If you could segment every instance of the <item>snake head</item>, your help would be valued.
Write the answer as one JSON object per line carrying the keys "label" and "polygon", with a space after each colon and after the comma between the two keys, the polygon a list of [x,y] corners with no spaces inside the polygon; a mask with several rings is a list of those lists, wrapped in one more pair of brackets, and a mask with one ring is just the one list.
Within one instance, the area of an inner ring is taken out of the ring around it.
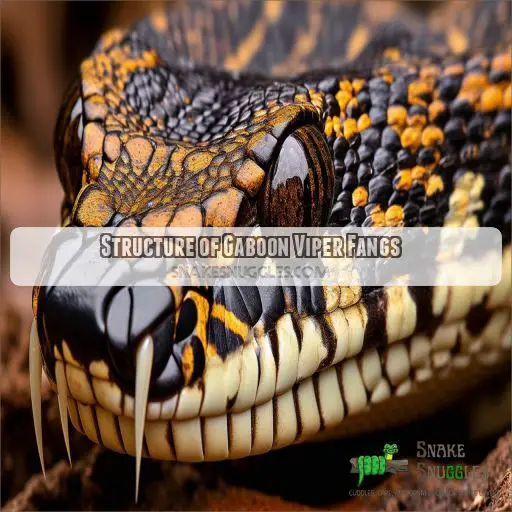
{"label": "snake head", "polygon": [[[241,81],[225,73],[186,71],[174,68],[152,48],[117,31],[105,36],[93,55],[82,64],[80,76],[67,95],[57,125],[55,141],[56,161],[65,196],[62,213],[64,226],[220,227],[227,226],[318,226],[326,223],[332,203],[334,175],[332,157],[323,136],[322,97],[301,85],[248,78]],[[266,300],[252,290],[238,296],[236,290],[155,286],[83,287],[52,286],[34,289],[35,325],[32,338],[41,344],[42,363],[63,404],[67,396],[72,422],[92,439],[118,450],[159,457],[195,460],[207,457],[187,441],[177,442],[187,422],[194,433],[200,414],[214,417],[236,407],[240,413],[255,405],[256,395],[239,393],[236,382],[243,365],[256,363],[258,350],[251,330],[276,307],[272,293]],[[175,433],[147,437],[147,442],[158,438],[157,446],[142,445],[140,429],[160,429],[173,418]],[[72,271],[72,263],[66,262],[65,271]],[[225,458],[221,452],[209,458]]]}
{"label": "snake head", "polygon": [[394,454],[398,452],[398,448],[397,444],[393,443],[394,444],[385,444],[383,450],[384,453],[388,459],[389,460],[391,459]]}

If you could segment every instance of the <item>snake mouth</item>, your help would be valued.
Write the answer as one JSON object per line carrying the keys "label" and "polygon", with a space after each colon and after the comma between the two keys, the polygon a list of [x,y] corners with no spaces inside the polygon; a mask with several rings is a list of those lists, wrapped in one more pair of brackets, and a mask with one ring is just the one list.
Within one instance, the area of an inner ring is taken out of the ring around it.
{"label": "snake mouth", "polygon": [[[92,440],[109,448],[141,457],[189,461],[218,460],[257,454],[306,440],[338,426],[351,433],[364,431],[364,415],[382,403],[393,403],[421,391],[425,383],[453,375],[463,384],[462,373],[481,363],[488,367],[508,356],[510,345],[510,250],[506,250],[504,261],[504,278],[500,284],[488,290],[477,287],[434,289],[431,299],[440,319],[426,330],[416,330],[419,312],[410,291],[401,287],[384,289],[381,296],[386,304],[387,320],[378,336],[383,344],[365,337],[372,329],[369,323],[379,312],[371,307],[372,299],[355,292],[352,299],[319,316],[305,316],[296,322],[291,312],[279,316],[273,329],[266,331],[254,327],[246,344],[223,359],[208,351],[202,377],[182,386],[178,393],[164,399],[150,395],[155,344],[151,335],[144,335],[135,349],[135,386],[130,392],[115,381],[108,359],[86,362],[79,360],[67,340],[52,345],[53,357],[48,359],[45,340],[40,344],[35,323],[32,330],[30,348],[30,368],[36,433],[40,444],[40,377],[44,358],[46,371],[58,396],[66,441],[68,411],[74,426]],[[390,418],[383,415],[383,424],[409,414],[398,403]]]}
{"label": "snake mouth", "polygon": [[[447,398],[450,393],[448,375],[460,382],[462,373],[475,366],[491,368],[505,359],[510,343],[510,312],[508,308],[498,308],[493,312],[487,325],[478,336],[468,336],[465,320],[440,325],[431,337],[420,334],[395,343],[383,350],[369,348],[354,354],[357,331],[343,343],[344,354],[340,353],[341,360],[302,379],[296,379],[288,390],[279,375],[272,375],[271,364],[263,354],[264,368],[259,375],[256,352],[268,350],[255,339],[245,347],[241,356],[241,370],[237,397],[221,414],[209,414],[208,410],[222,393],[217,378],[215,396],[206,393],[214,375],[206,375],[202,386],[193,386],[166,400],[146,400],[150,376],[144,371],[138,375],[135,395],[127,394],[110,378],[105,364],[95,364],[88,370],[75,360],[64,342],[62,355],[56,350],[55,372],[56,380],[52,385],[71,420],[74,427],[94,442],[118,452],[158,459],[196,462],[240,458],[299,443],[339,426],[348,433],[364,431],[365,413],[385,404],[394,404],[395,421],[400,421],[400,400],[413,396],[437,377],[445,379]],[[137,356],[137,363],[150,368],[146,361],[151,357],[152,341],[148,336],[141,343]],[[280,319],[277,336],[282,344],[289,315]],[[391,419],[383,415],[383,426]]]}

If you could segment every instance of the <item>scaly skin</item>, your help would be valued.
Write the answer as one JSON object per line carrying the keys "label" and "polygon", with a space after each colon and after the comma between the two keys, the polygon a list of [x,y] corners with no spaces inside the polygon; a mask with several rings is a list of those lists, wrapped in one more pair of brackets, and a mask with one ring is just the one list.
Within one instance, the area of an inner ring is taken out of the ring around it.
{"label": "scaly skin", "polygon": [[[338,426],[344,435],[407,420],[441,406],[508,357],[510,310],[510,126],[512,58],[508,47],[491,43],[483,50],[442,57],[435,31],[418,39],[391,22],[359,53],[369,31],[355,26],[346,51],[354,60],[326,71],[310,70],[284,80],[230,71],[246,54],[234,52],[224,61],[227,71],[181,64],[179,50],[189,46],[176,40],[172,13],[153,15],[127,32],[113,31],[103,37],[92,55],[81,66],[79,80],[66,99],[57,128],[56,157],[64,192],[63,226],[233,226],[238,225],[495,226],[504,236],[503,281],[494,288],[333,287],[101,289],[35,288],[34,311],[45,371],[60,393],[66,392],[72,424],[93,440],[117,451],[136,452],[133,423],[137,349],[149,334],[155,344],[143,447],[144,455],[162,459],[207,460],[241,457],[298,442]],[[238,47],[264,40],[283,13],[268,4]],[[472,39],[458,29],[450,40],[455,50],[470,46]],[[308,59],[298,51],[288,58],[304,64]],[[332,62],[319,50],[318,63]],[[401,51],[401,47],[418,49],[413,56]]]}

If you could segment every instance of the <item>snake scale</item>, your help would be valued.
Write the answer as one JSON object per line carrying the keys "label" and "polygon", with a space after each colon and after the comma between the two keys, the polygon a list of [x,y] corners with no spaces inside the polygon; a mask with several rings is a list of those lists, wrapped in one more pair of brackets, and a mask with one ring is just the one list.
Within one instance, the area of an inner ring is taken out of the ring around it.
{"label": "snake scale", "polygon": [[108,31],[81,66],[78,80],[64,100],[56,131],[55,154],[64,194],[61,223],[65,226],[489,226],[500,229],[504,240],[502,281],[494,287],[286,287],[34,288],[34,319],[29,350],[36,434],[42,462],[40,379],[42,367],[57,393],[68,451],[68,413],[75,428],[106,448],[137,455],[137,473],[141,457],[195,461],[245,457],[322,435],[350,435],[428,414],[498,367],[510,355],[510,287],[511,173],[509,164],[512,90],[508,2],[484,2],[458,6],[437,4],[435,9],[392,2],[270,2],[190,3],[150,15],[130,29]]}

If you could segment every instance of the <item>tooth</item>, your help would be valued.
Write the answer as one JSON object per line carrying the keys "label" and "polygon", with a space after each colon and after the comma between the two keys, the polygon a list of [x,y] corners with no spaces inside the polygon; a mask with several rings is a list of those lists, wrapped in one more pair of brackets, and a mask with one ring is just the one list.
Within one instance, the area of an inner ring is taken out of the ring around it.
{"label": "tooth", "polygon": [[136,478],[135,501],[137,503],[138,495],[140,469],[146,412],[153,358],[154,346],[151,336],[146,336],[138,347],[136,355],[136,370],[135,393],[135,436],[136,458]]}
{"label": "tooth", "polygon": [[34,426],[38,451],[43,474],[46,479],[43,452],[42,437],[41,412],[41,389],[42,361],[36,323],[35,318],[31,326],[29,349],[29,364],[30,382],[32,407]]}
{"label": "tooth", "polygon": [[56,362],[56,376],[58,400],[62,429],[65,443],[69,460],[71,466],[72,462],[70,450],[68,423],[67,391],[67,385],[64,370],[64,364],[60,362]]}

